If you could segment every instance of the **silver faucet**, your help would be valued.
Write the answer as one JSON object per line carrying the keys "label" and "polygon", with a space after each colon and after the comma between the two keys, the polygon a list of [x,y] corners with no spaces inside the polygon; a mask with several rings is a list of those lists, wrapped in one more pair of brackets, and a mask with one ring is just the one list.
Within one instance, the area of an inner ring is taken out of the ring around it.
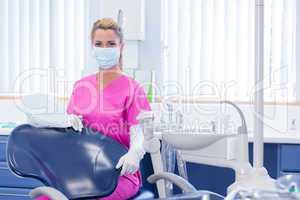
{"label": "silver faucet", "polygon": [[176,117],[176,123],[180,125],[181,128],[183,125],[183,116],[182,112],[178,111],[177,110]]}
{"label": "silver faucet", "polygon": [[172,122],[173,114],[173,106],[171,104],[167,103],[168,112],[169,122]]}
{"label": "silver faucet", "polygon": [[[175,112],[174,109],[173,105],[169,103],[167,103],[168,115],[168,124],[171,125],[172,128],[179,129],[183,128],[183,113],[179,110]],[[175,120],[174,117],[174,113],[175,115]]]}
{"label": "silver faucet", "polygon": [[211,131],[214,133],[216,133],[216,121],[211,121],[211,127],[212,125]]}
{"label": "silver faucet", "polygon": [[239,107],[234,103],[230,101],[222,101],[219,103],[224,104],[222,103],[227,104],[228,104],[234,107],[237,111],[238,112],[241,119],[241,124],[242,122],[241,126],[238,127],[238,134],[248,134],[247,126],[244,114],[243,113]]}

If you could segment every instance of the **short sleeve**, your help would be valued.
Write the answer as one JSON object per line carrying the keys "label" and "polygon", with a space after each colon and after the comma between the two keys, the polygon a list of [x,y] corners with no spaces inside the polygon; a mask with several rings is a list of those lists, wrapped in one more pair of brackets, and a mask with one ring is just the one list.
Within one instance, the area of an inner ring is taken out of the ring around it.
{"label": "short sleeve", "polygon": [[69,114],[82,115],[90,113],[96,108],[97,104],[97,90],[95,86],[92,81],[88,78],[82,79],[76,82],[75,83],[73,89],[67,108],[67,113]]}
{"label": "short sleeve", "polygon": [[73,87],[71,95],[68,103],[67,108],[66,110],[67,114],[73,114],[77,115],[79,114],[76,110],[76,101],[79,101],[77,100],[78,98],[78,94],[79,96],[77,87],[78,83],[77,85],[78,82],[75,82]]}
{"label": "short sleeve", "polygon": [[152,109],[151,108],[150,104],[145,94],[144,89],[140,86],[138,84],[132,96],[130,97],[129,98],[129,102],[126,110],[127,118],[127,122],[129,126],[135,125],[139,123],[138,122],[136,118],[142,110],[143,112],[144,110],[149,111]]}

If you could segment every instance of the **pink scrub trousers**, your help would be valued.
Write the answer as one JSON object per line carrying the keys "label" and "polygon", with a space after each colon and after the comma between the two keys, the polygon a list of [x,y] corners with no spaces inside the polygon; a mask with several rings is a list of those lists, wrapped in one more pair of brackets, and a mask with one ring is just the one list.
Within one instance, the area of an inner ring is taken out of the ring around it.
{"label": "pink scrub trousers", "polygon": [[[74,86],[73,90],[67,109],[67,114],[74,114],[82,116],[84,126],[91,128],[104,134],[114,139],[128,149],[130,144],[130,126],[138,124],[136,117],[143,110],[151,110],[150,105],[142,88],[135,80],[123,74],[113,80],[101,90],[97,89],[97,81],[96,74],[92,74],[77,81]],[[100,199],[105,200],[125,200],[134,196],[138,192],[141,185],[141,173],[139,171],[133,174],[127,174],[120,177],[115,191],[110,195]],[[47,196],[42,196],[37,199],[40,200],[49,200]]]}

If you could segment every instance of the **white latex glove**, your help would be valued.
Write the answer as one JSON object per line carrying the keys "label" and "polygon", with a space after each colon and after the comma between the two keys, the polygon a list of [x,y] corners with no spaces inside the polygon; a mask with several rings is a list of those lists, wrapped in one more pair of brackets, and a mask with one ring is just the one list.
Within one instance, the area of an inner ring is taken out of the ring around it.
{"label": "white latex glove", "polygon": [[116,166],[117,169],[121,167],[122,167],[121,173],[120,174],[121,176],[125,174],[132,174],[136,172],[139,168],[139,164],[145,153],[143,146],[144,139],[141,127],[138,125],[134,125],[136,126],[131,126],[130,131],[130,147],[127,153],[120,158]]}
{"label": "white latex glove", "polygon": [[78,116],[73,114],[68,114],[52,113],[48,113],[46,114],[33,114],[35,115],[30,114],[26,114],[27,116],[28,123],[33,125],[37,127],[53,127],[64,128],[71,127],[76,131],[82,131],[83,125],[81,120],[82,116]]}

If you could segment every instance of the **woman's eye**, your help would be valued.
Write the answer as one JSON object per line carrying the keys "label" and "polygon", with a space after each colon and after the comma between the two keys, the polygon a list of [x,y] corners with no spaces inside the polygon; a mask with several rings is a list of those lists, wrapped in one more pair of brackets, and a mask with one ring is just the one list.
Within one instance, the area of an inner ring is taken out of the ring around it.
{"label": "woman's eye", "polygon": [[116,43],[114,42],[110,42],[109,45],[112,46],[116,46]]}
{"label": "woman's eye", "polygon": [[102,45],[100,44],[102,43],[99,42],[95,43],[96,48],[97,47],[100,47]]}

